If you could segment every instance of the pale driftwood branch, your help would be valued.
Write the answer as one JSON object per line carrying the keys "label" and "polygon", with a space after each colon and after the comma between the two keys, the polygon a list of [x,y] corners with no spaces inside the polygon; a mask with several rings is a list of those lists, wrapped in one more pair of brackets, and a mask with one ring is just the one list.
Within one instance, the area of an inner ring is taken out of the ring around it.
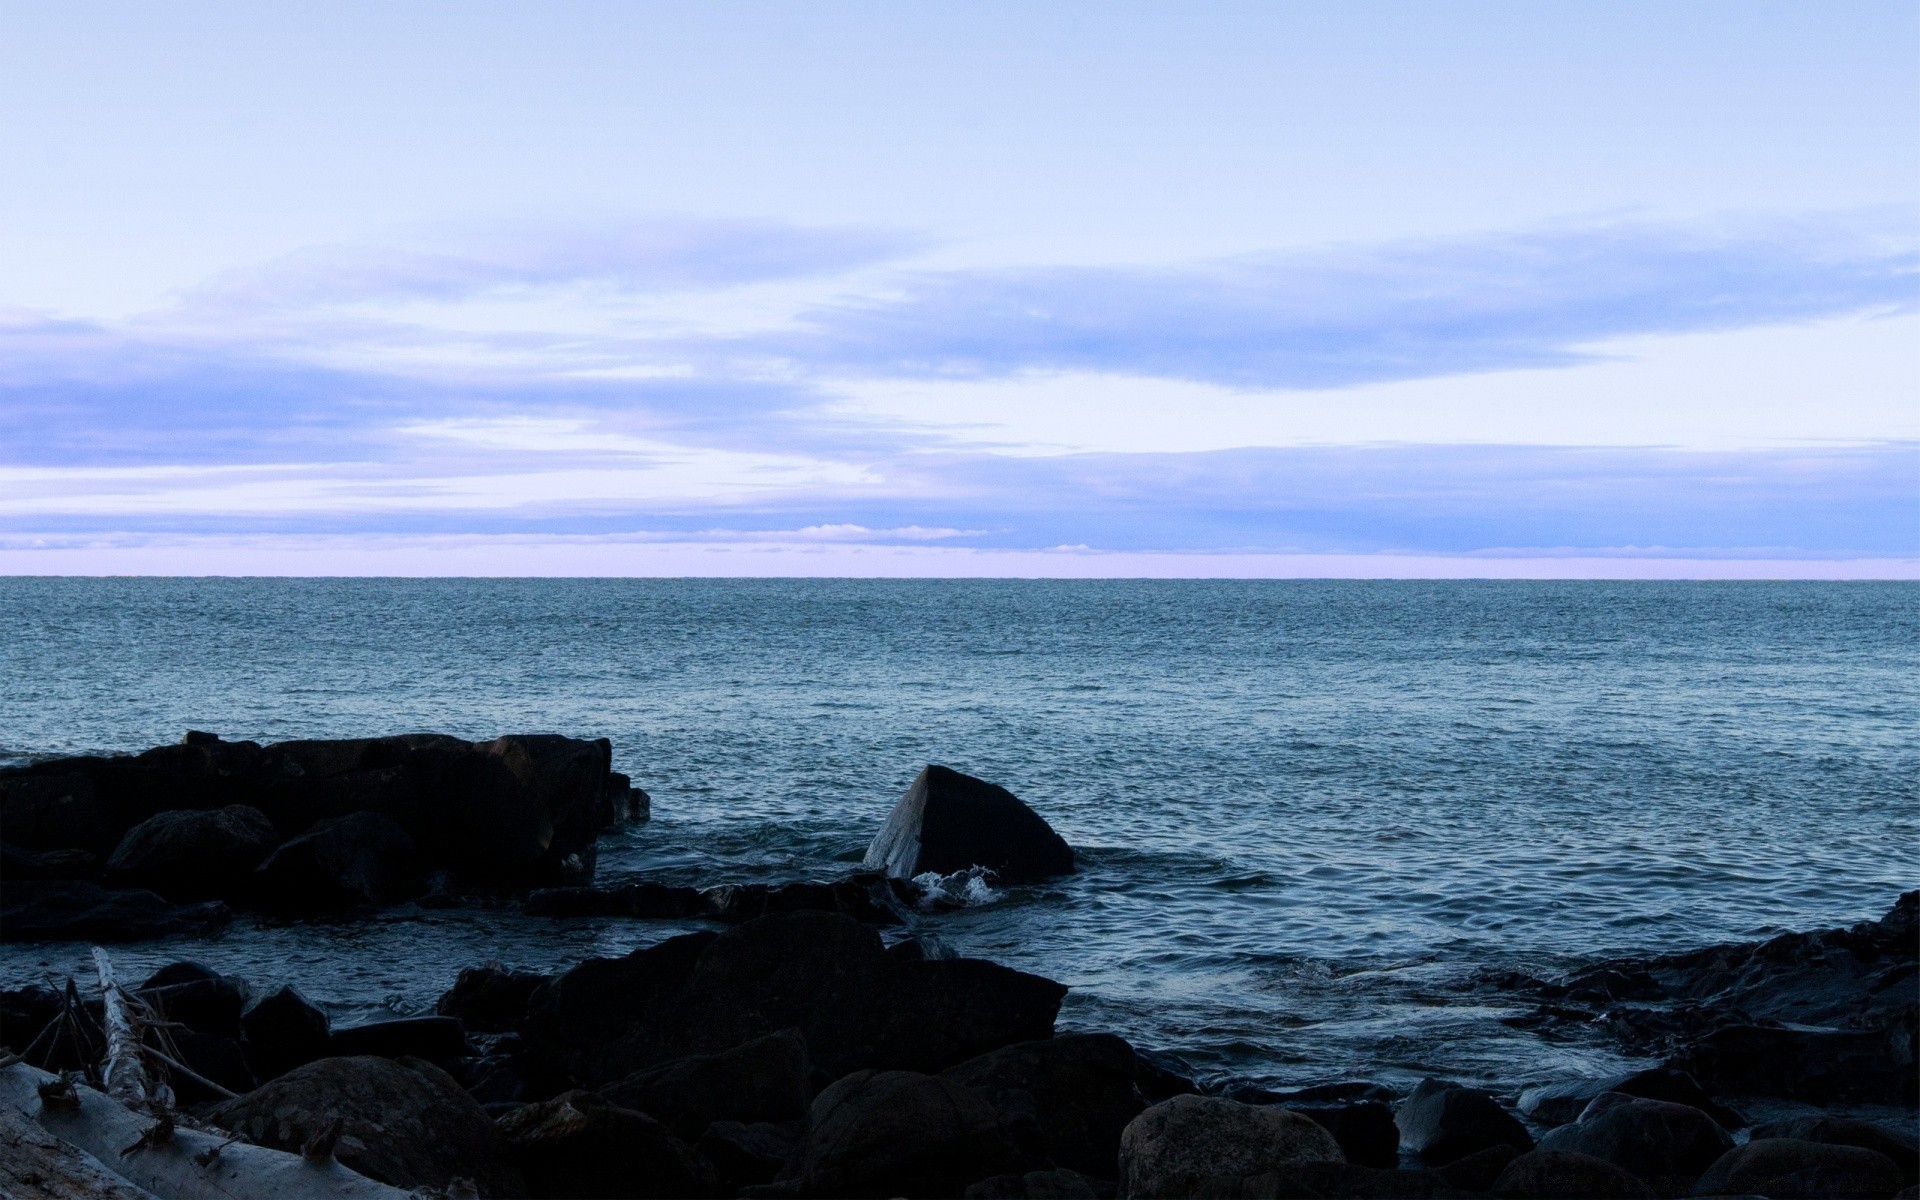
{"label": "pale driftwood branch", "polygon": [[196,1072],[166,1053],[152,1046],[146,1046],[142,1048],[146,1055],[166,1065],[170,1071],[203,1087],[227,1099],[238,1099],[238,1094]]}
{"label": "pale driftwood branch", "polygon": [[91,951],[98,974],[104,1009],[107,1052],[102,1078],[106,1093],[127,1104],[144,1108],[149,1098],[149,1087],[141,1057],[141,1030],[114,978],[111,962],[104,950],[97,946]]}

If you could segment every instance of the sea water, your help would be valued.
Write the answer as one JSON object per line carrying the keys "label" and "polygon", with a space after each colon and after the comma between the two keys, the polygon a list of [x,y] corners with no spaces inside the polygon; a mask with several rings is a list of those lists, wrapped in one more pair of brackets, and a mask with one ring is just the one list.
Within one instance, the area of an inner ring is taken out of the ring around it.
{"label": "sea water", "polygon": [[[1209,1078],[1282,1085],[1439,1074],[1506,1085],[1619,1065],[1599,1036],[1546,1041],[1502,1023],[1513,1004],[1475,979],[1489,969],[1551,970],[1593,955],[1669,951],[1876,916],[1920,879],[1920,593],[1914,584],[1113,581],[0,579],[0,762],[172,743],[189,727],[259,741],[434,730],[476,739],[536,730],[612,739],[615,765],[653,795],[654,820],[607,836],[599,879],[695,884],[832,877],[853,868],[896,798],[924,763],[939,762],[1008,786],[1076,847],[1079,873],[1037,887],[975,887],[960,910],[918,914],[917,924],[951,946],[1069,984],[1061,1027],[1113,1029]],[[220,936],[116,949],[127,974],[187,956],[266,985],[292,981],[344,1021],[428,1007],[462,967],[488,960],[551,972],[590,954],[620,953],[691,927],[658,921],[528,919],[509,907],[430,911],[404,906],[367,921],[266,926],[242,917]],[[0,986],[84,970],[85,946],[0,946]]]}

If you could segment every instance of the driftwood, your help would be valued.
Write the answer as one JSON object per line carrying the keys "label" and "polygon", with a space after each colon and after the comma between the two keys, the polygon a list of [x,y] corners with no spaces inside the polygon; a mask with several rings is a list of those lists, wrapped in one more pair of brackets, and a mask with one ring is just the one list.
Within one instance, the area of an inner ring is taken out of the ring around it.
{"label": "driftwood", "polygon": [[12,1200],[153,1200],[152,1193],[134,1186],[89,1155],[60,1140],[25,1112],[0,1104],[0,1195]]}
{"label": "driftwood", "polygon": [[104,950],[96,946],[92,950],[104,1006],[104,1019],[107,1047],[101,1081],[107,1094],[129,1105],[146,1107],[151,1091],[141,1054],[144,1014],[134,1007],[115,981],[110,960]]}
{"label": "driftwood", "polygon": [[365,1177],[331,1160],[316,1162],[291,1153],[251,1145],[180,1125],[164,1140],[152,1136],[158,1121],[86,1085],[73,1086],[71,1105],[49,1105],[42,1102],[39,1089],[59,1083],[59,1078],[21,1062],[0,1069],[0,1129],[20,1128],[25,1145],[39,1144],[58,1161],[63,1152],[38,1142],[28,1126],[36,1126],[80,1155],[63,1160],[96,1166],[126,1186],[125,1192],[86,1191],[83,1176],[69,1176],[59,1186],[71,1185],[66,1192],[42,1188],[45,1196],[104,1195],[119,1200],[151,1194],[164,1200],[409,1200],[411,1194]]}

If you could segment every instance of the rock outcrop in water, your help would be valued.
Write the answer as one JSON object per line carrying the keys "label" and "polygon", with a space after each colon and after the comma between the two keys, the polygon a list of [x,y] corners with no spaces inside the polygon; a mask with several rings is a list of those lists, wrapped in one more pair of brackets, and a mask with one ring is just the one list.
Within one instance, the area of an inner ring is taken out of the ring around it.
{"label": "rock outcrop in water", "polygon": [[1074,872],[1073,850],[1040,816],[1010,792],[994,784],[936,765],[927,765],[915,779],[868,848],[863,866],[905,880],[928,872],[944,875],[982,866],[1004,882],[1029,882]]}

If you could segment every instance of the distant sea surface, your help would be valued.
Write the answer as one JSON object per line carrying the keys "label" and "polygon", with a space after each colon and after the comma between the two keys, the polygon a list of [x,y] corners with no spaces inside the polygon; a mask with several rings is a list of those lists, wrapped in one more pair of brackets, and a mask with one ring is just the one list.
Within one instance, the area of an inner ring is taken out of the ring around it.
{"label": "distant sea surface", "polygon": [[[1201,1076],[1290,1085],[1359,1078],[1403,1083],[1427,1072],[1508,1084],[1616,1065],[1598,1039],[1548,1042],[1500,1023],[1515,1010],[1470,980],[1486,967],[1543,971],[1604,952],[1661,952],[1875,917],[1920,876],[1920,585],[1719,583],[22,579],[0,579],[0,761],[151,747],[193,728],[259,741],[434,730],[476,739],[530,730],[612,738],[617,766],[653,795],[655,820],[608,837],[599,878],[693,884],[827,877],[848,871],[921,764],[938,761],[1010,787],[1077,848],[1081,872],[1043,887],[1000,889],[966,910],[918,918],[950,946],[1067,982],[1063,1027],[1115,1029],[1142,1046],[1182,1056]],[[510,909],[423,911],[404,907],[367,922],[262,927],[243,917],[215,938],[116,949],[126,973],[187,956],[265,984],[292,982],[346,1020],[428,1007],[462,967],[491,959],[541,971],[647,944],[684,928],[658,921],[529,919]],[[85,946],[0,946],[0,986],[84,969]]]}

